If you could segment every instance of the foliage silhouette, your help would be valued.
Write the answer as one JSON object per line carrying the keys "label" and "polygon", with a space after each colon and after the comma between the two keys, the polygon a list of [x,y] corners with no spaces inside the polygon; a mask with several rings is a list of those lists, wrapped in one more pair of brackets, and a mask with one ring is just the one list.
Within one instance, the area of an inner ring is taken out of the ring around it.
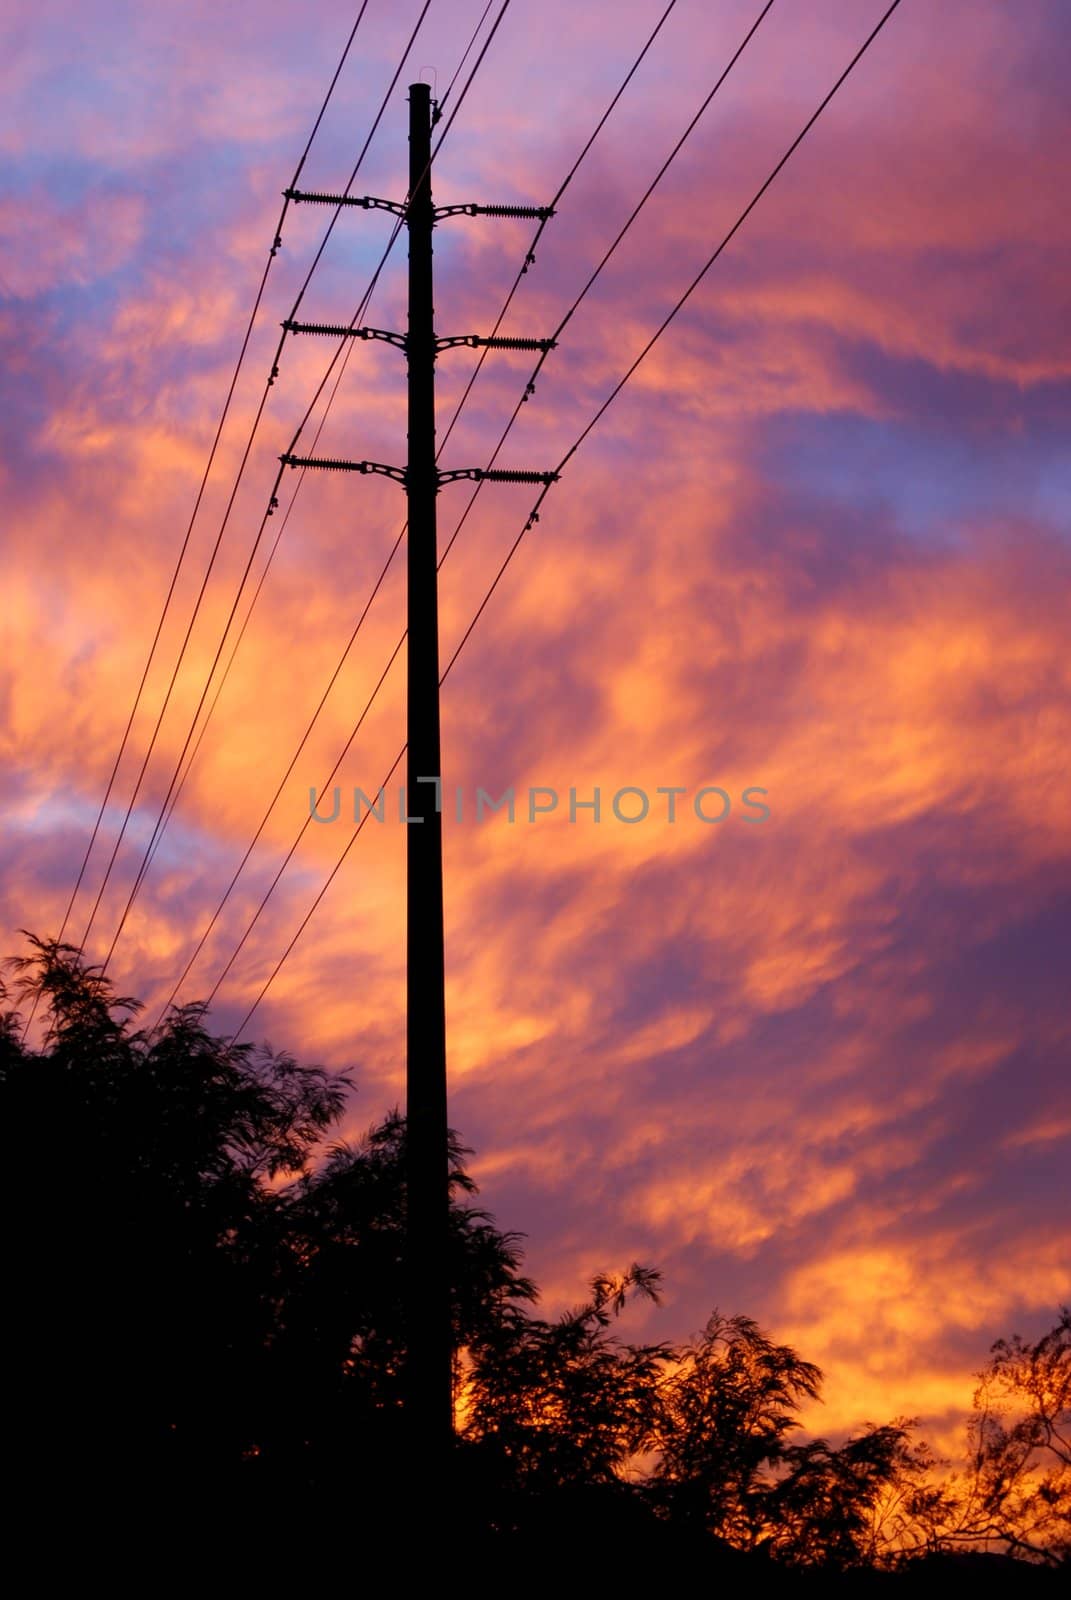
{"label": "foliage silhouette", "polygon": [[[2,1324],[8,1446],[26,1497],[55,1505],[107,1549],[143,1538],[156,1550],[199,1536],[274,1549],[278,1529],[357,1523],[381,1555],[412,1534],[412,1495],[398,1493],[420,1467],[402,1457],[400,1374],[407,1344],[401,1270],[405,1222],[405,1122],[396,1111],[349,1143],[336,1139],[352,1079],[210,1034],[203,1005],[174,1008],[156,1031],[138,1029],[139,1003],[116,993],[73,947],[27,935],[31,953],[10,962],[11,984],[0,983],[0,1105],[7,1128],[3,1251],[10,1312]],[[838,1445],[800,1437],[800,1409],[820,1397],[821,1372],[747,1318],[715,1315],[691,1344],[629,1343],[615,1333],[616,1318],[634,1301],[658,1302],[660,1275],[642,1264],[594,1279],[586,1302],[552,1321],[535,1314],[536,1287],[522,1272],[521,1242],[478,1207],[463,1145],[452,1134],[450,1264],[456,1361],[457,1448],[449,1483],[422,1488],[448,1506],[456,1542],[493,1564],[508,1546],[542,1568],[586,1548],[597,1576],[606,1551],[626,1542],[633,1571],[682,1557],[727,1580],[833,1584],[904,1566],[916,1574],[980,1548],[1016,1554],[1016,1579],[1067,1562],[1071,1521],[1071,1312],[1037,1344],[1002,1340],[979,1379],[966,1469],[949,1475],[902,1420],[868,1428]],[[40,1050],[25,1048],[13,1002],[39,997],[45,1035]]]}

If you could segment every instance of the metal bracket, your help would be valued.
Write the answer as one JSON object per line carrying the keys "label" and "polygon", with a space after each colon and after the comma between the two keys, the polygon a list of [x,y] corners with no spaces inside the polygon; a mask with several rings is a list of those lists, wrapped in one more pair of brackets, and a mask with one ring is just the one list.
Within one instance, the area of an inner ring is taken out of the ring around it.
{"label": "metal bracket", "polygon": [[380,340],[393,344],[403,349],[407,347],[406,336],[392,331],[373,328],[355,327],[351,325],[308,323],[287,319],[281,325],[287,332],[346,338],[354,338]]}
{"label": "metal bracket", "polygon": [[402,483],[406,483],[406,472],[402,469],[376,462],[364,461],[357,462],[333,458],[301,457],[285,452],[279,459],[285,465],[296,468],[357,472],[363,474],[380,474],[391,478]]}
{"label": "metal bracket", "polygon": [[[406,469],[369,461],[353,461],[335,458],[304,457],[285,453],[279,458],[283,465],[295,468],[353,472],[386,476],[405,485],[409,483]],[[559,472],[544,472],[513,469],[490,469],[468,468],[436,472],[436,489],[447,483],[463,480],[540,484],[547,486],[559,480]]]}
{"label": "metal bracket", "polygon": [[435,221],[460,215],[472,217],[480,215],[514,218],[530,218],[544,221],[556,214],[553,206],[539,207],[504,205],[481,205],[469,203],[434,208]]}
{"label": "metal bracket", "polygon": [[304,191],[293,188],[282,190],[284,197],[293,202],[356,207],[364,209],[382,209],[403,217],[407,214],[407,205],[384,199],[367,196],[359,197]]}
{"label": "metal bracket", "polygon": [[460,347],[529,350],[538,350],[545,353],[556,347],[557,341],[553,339],[540,339],[505,336],[488,336],[467,335],[440,338],[436,339],[436,350]]}
{"label": "metal bracket", "polygon": [[[403,218],[408,215],[409,205],[378,197],[341,195],[301,190],[291,187],[282,191],[285,198],[295,203],[306,203],[367,209],[383,209]],[[509,218],[527,218],[547,221],[556,214],[554,206],[483,205],[467,203],[432,208],[435,221],[457,216],[475,217],[481,215]]]}
{"label": "metal bracket", "polygon": [[[384,341],[404,350],[408,351],[408,336],[393,331],[367,327],[355,327],[351,325],[304,322],[289,318],[282,322],[283,329],[290,333]],[[538,339],[525,337],[464,335],[443,337],[435,339],[435,351],[464,347],[548,352],[557,347],[556,339]]]}
{"label": "metal bracket", "polygon": [[408,349],[408,341],[407,336],[393,331],[373,328],[362,328],[357,330],[358,338],[384,341],[404,350]]}
{"label": "metal bracket", "polygon": [[439,484],[462,480],[487,481],[521,483],[538,483],[548,486],[559,479],[559,473],[509,469],[486,469],[471,468],[438,472]]}

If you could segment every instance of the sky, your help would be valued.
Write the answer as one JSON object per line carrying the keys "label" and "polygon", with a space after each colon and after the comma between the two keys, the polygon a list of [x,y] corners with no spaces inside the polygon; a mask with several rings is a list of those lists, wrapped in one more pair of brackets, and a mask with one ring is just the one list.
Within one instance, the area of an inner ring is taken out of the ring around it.
{"label": "sky", "polygon": [[[443,686],[447,987],[451,1113],[498,1224],[522,1231],[549,1312],[578,1301],[592,1273],[640,1260],[664,1271],[664,1304],[632,1314],[629,1333],[681,1340],[719,1310],[748,1313],[827,1372],[820,1431],[912,1414],[938,1442],[952,1441],[991,1341],[1014,1330],[1037,1337],[1070,1296],[1068,1010],[1071,484],[1065,440],[1071,407],[1068,29],[1060,0],[906,0],[546,498]],[[4,610],[0,915],[9,951],[60,929],[175,568],[287,186],[357,13],[352,2],[44,0],[8,10],[2,45],[0,309]],[[197,754],[107,968],[152,1020],[168,999],[279,786],[405,520],[402,491],[387,479],[323,473],[287,478],[257,541],[277,467],[336,350],[330,340],[291,337],[227,513],[280,332],[332,213],[291,207],[112,796],[65,936],[80,943],[222,525],[218,551],[124,840],[86,941],[87,959],[106,957],[235,602],[238,608],[190,746]],[[761,185],[886,8],[874,0],[778,0],[551,354],[497,464],[554,467]],[[398,553],[179,998],[207,998],[304,823],[299,847],[212,1000],[211,1026],[232,1033],[247,1015],[353,835],[353,788],[374,795],[404,739],[404,647],[338,769],[339,820],[309,823],[309,789],[322,790],[404,627],[404,557]],[[548,203],[665,9],[664,0],[511,1],[467,94],[462,88],[499,1],[445,106],[457,110],[432,174],[438,203]],[[383,820],[368,821],[242,1035],[354,1075],[353,1134],[403,1099],[405,830],[391,783]],[[551,334],[756,18],[758,2],[679,0],[546,227],[502,331]],[[370,0],[300,180],[311,191],[344,188],[421,7]],[[387,343],[355,341],[324,421],[337,363],[301,438],[321,454],[400,464],[405,450],[404,357]],[[531,222],[446,219],[435,232],[439,332],[489,333],[531,242]],[[483,11],[483,0],[433,0],[351,192],[402,199],[406,180],[406,84],[423,75],[442,96]],[[440,574],[443,660],[451,655],[532,509],[530,487],[485,486]],[[301,306],[308,320],[349,323],[391,234],[388,212],[350,208],[337,222]],[[441,454],[443,468],[484,467],[529,378],[530,356],[489,354]],[[365,321],[405,327],[404,239],[384,265]],[[474,350],[439,357],[440,439],[477,363]],[[440,547],[466,511],[471,485],[440,492]],[[516,819],[475,805],[513,788]],[[558,805],[529,819],[529,790],[554,790]]]}

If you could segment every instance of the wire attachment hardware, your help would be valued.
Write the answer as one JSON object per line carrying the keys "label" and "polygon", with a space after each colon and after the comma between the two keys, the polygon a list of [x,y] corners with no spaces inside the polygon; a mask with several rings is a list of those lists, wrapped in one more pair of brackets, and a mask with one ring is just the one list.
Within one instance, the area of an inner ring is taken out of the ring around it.
{"label": "wire attachment hardware", "polygon": [[406,336],[392,331],[366,327],[357,327],[347,324],[335,324],[307,323],[288,318],[280,324],[287,332],[345,338],[373,339],[388,342],[404,349],[407,345]]}
{"label": "wire attachment hardware", "polygon": [[328,205],[339,207],[347,206],[365,209],[383,209],[404,217],[408,211],[406,205],[382,198],[367,196],[360,197],[299,190],[295,188],[289,188],[282,191],[285,198],[295,203],[306,203]]}
{"label": "wire attachment hardware", "polygon": [[539,351],[545,353],[557,347],[557,341],[552,338],[544,339],[508,336],[490,336],[467,335],[445,337],[436,339],[436,350],[461,347]]}
{"label": "wire attachment hardware", "polygon": [[[303,469],[315,469],[384,475],[405,485],[409,481],[406,469],[369,461],[353,461],[339,458],[305,457],[286,452],[279,457],[283,465]],[[436,471],[436,489],[444,484],[461,480],[540,484],[547,486],[559,480],[559,473],[511,469],[493,469],[468,468]]]}
{"label": "wire attachment hardware", "polygon": [[544,221],[556,215],[554,206],[537,207],[508,205],[482,205],[470,203],[450,205],[434,208],[435,221],[455,216],[466,216],[471,217],[482,215],[511,218],[529,218]]}
{"label": "wire attachment hardware", "polygon": [[406,472],[402,469],[376,462],[364,461],[352,461],[336,458],[302,457],[294,455],[288,452],[281,455],[279,459],[283,464],[294,468],[357,472],[363,474],[378,474],[386,476],[403,483],[406,481]]}
{"label": "wire attachment hardware", "polygon": [[537,483],[547,486],[559,480],[560,473],[553,471],[535,471],[516,469],[488,469],[471,468],[438,472],[439,484],[461,480],[485,481],[519,483]]}

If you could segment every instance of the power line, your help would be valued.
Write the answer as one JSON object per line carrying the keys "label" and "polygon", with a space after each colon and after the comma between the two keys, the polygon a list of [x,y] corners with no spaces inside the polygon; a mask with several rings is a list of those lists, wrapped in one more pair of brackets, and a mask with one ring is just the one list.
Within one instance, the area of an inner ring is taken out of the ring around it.
{"label": "power line", "polygon": [[[775,1],[767,0],[755,20],[691,120],[612,242],[559,323],[554,335],[555,340],[570,321],[633,225],[664,175],[678,155],[716,94],[721,87]],[[226,966],[218,977],[209,997],[212,1000],[264,909],[282,874],[301,841],[311,819],[307,817],[298,835],[240,939],[237,949],[232,954]],[[538,360],[526,387],[505,427],[491,456],[489,466],[493,465],[517,419],[523,405],[534,390],[535,381],[549,352],[544,351]],[[373,690],[343,751],[320,792],[330,784],[352,742],[357,730],[363,723],[386,677],[386,672],[396,657],[405,638],[404,632],[395,647],[388,666]],[[479,480],[459,520],[444,549],[439,562],[441,568],[469,515],[483,486],[483,480]],[[568,185],[588,150],[620,95],[622,88],[615,97],[590,139],[559,190],[557,199]],[[671,5],[664,13],[655,31],[659,29],[671,10]],[[654,38],[652,34],[636,64],[641,60]],[[233,881],[213,919],[214,922],[233,885]],[[516,281],[507,300],[507,306],[516,286]],[[297,754],[288,769],[288,775],[297,759]],[[635,65],[625,81],[627,83],[635,70]],[[265,817],[257,836],[267,821]],[[503,316],[499,317],[496,328],[500,325]],[[275,796],[276,801],[282,786]],[[172,993],[173,999],[177,990]],[[465,398],[463,394],[462,405]]]}
{"label": "power line", "polygon": [[[132,815],[187,649],[251,452],[272,385],[277,374],[285,333],[285,329],[262,394],[201,585],[138,776],[81,941],[81,949],[85,946]],[[401,71],[431,2],[426,1],[350,177],[346,193],[355,179]],[[323,253],[342,208],[340,204],[330,221],[297,297],[294,309],[299,305]],[[265,527],[262,521],[246,571],[247,576]],[[110,948],[104,964],[105,970],[111,954]]]}
{"label": "power line", "polygon": [[[161,829],[152,843],[146,866],[148,872],[195,763],[205,735],[215,712],[282,538],[288,524],[306,474],[303,468],[298,474],[297,481],[264,566],[261,572],[230,654],[181,776],[168,804]],[[352,344],[346,352],[326,407],[313,436],[311,449],[315,449],[347,367],[348,358],[352,350]],[[332,676],[328,692],[339,674],[357,637],[367,611],[366,605]],[[371,594],[374,599],[404,535],[404,525]]]}
{"label": "power line", "polygon": [[[583,161],[677,2],[671,0],[662,15],[575,161],[553,197],[548,210],[556,208]],[[185,773],[179,785],[180,791],[191,768],[207,726],[210,721],[248,623],[301,486],[305,479],[305,469],[301,469],[296,486],[256,590],[211,706],[203,724]],[[535,259],[534,252],[550,217],[542,217],[512,286],[492,328],[492,338],[498,333],[522,279]],[[485,346],[460,398],[437,451],[437,459],[450,437],[489,352],[489,348]],[[345,351],[342,367],[312,442],[314,450],[338,389],[342,374],[353,348],[351,341]],[[475,33],[439,105],[441,110],[461,70],[461,66],[471,50],[475,37]],[[355,631],[331,679],[336,678],[356,636]],[[406,531],[404,524],[387,561],[388,568]],[[172,799],[165,827],[174,809],[178,796],[177,792]],[[477,27],[477,31],[491,8],[490,0]],[[159,843],[158,839],[152,848],[153,855]],[[384,577],[382,573],[376,587]]]}
{"label": "power line", "polygon": [[[158,1024],[176,997],[201,952],[251,856],[309,738],[385,578],[404,535],[404,528],[396,538],[390,553],[379,574],[340,659],[263,816],[231,879],[154,1025]],[[405,634],[398,642],[376,687],[377,691],[398,656]],[[348,751],[371,705],[370,701],[350,736],[339,762]],[[283,864],[288,863],[293,853],[293,848]]]}
{"label": "power line", "polygon": [[[551,200],[549,209],[553,211],[557,207],[616,106],[644,60],[676,5],[678,0],[670,0],[668,4],[652,30],[629,70]],[[550,218],[546,216],[540,220],[519,271],[492,328],[492,338],[497,334],[508,312],[522,279],[535,261],[535,252]],[[489,353],[486,346],[482,351],[474,369],[468,380],[452,420],[444,436],[444,445],[451,432]]]}
{"label": "power line", "polygon": [[[58,936],[62,938],[87,866],[129,737],[188,547],[192,532],[215,457],[267,282],[271,264],[281,247],[283,226],[291,203],[289,197],[285,197],[234,369],[189,522],[169,585],[159,619],[105,793]],[[296,186],[354,41],[369,1],[363,0],[361,7],[295,170],[290,187]]]}
{"label": "power line", "polygon": [[[174,594],[241,371],[273,261],[281,246],[283,228],[290,204],[289,198],[285,197],[261,277],[191,514],[165,597],[105,791],[58,934],[58,940],[62,941],[87,869],[129,740]],[[367,9],[368,0],[363,1],[295,169],[290,187],[296,186]],[[22,1037],[26,1037],[36,1011],[39,997],[35,997]]]}
{"label": "power line", "polygon": [[485,7],[473,31],[468,44],[460,59],[453,75],[438,105],[440,116],[443,111],[451,93],[475,44],[476,40],[483,25],[493,6],[494,0],[487,0]]}
{"label": "power line", "polygon": [[[165,715],[200,607],[238,491],[270,390],[278,373],[283,346],[287,335],[285,328],[275,355],[272,366],[253,424],[217,537],[186,634],[175,665],[161,711],[159,715],[112,854],[82,941],[84,947],[123,838],[132,816],[134,806]],[[128,899],[102,968],[106,970],[118,938],[121,932],[157,845],[162,821],[166,813],[178,772],[181,768],[194,729],[242,595],[266,526],[267,518],[272,515],[276,502],[276,494],[282,474],[278,472],[266,511],[262,519],[247,562],[217,650],[188,735],[179,758],[178,768],[169,785],[161,812],[157,819],[149,844],[140,864],[131,893]],[[383,99],[344,191],[348,195],[372,140],[429,8],[431,0],[426,0]],[[291,310],[290,321],[299,307],[343,207],[341,203],[336,208]],[[330,366],[298,428],[297,438],[307,422],[330,373]],[[357,315],[366,307],[377,282],[383,264],[382,260],[366,291]],[[384,261],[397,235],[396,229],[384,255]],[[261,582],[268,571],[266,566]],[[278,538],[271,554],[278,545]]]}
{"label": "power line", "polygon": [[[349,648],[349,645],[338,665],[314,715],[307,728],[300,745],[289,765],[286,773],[280,783],[275,796],[258,829],[256,834],[230,884],[202,939],[201,943],[198,947],[198,951],[206,938],[222,907],[233,888],[241,871],[270,815],[271,810],[279,796],[304,744],[308,737],[331,688],[340,670]],[[405,631],[396,644],[396,645],[374,688],[365,708],[351,733],[346,745],[337,760],[331,775],[332,777],[338,766],[345,757],[352,743],[360,729],[367,714],[375,700],[399,653],[406,637]],[[494,36],[495,31],[507,8],[510,0],[505,0],[495,24],[473,69],[451,118],[443,132],[424,170],[421,180],[425,177],[449,130],[451,122],[460,110],[462,103],[474,76]],[[404,525],[396,539],[389,557],[381,571],[380,575],[358,623],[350,642],[351,644],[373,601],[377,592],[385,577],[394,554],[399,546],[405,530]],[[300,834],[278,870],[264,903],[278,882],[299,844],[301,835]],[[241,942],[238,948],[232,955],[226,967],[217,979],[216,985],[212,992],[214,994],[222,982],[241,949]],[[198,952],[196,951],[186,970],[187,973]],[[172,1000],[177,991],[177,987],[172,993]],[[359,311],[352,320],[356,322]],[[165,1004],[165,1012],[170,1001]],[[243,939],[248,936],[249,929]],[[184,979],[180,978],[179,985]]]}
{"label": "power line", "polygon": [[[265,515],[261,522],[260,528],[222,635],[189,730],[172,777],[159,815],[132,889],[103,966],[102,971],[106,969],[130,910],[157,849],[163,830],[169,821],[177,799],[177,792],[173,793],[184,759],[223,649],[251,568],[268,517],[277,503],[276,492],[280,484],[282,473],[281,469],[277,474]],[[204,723],[201,728],[193,754],[178,784],[178,789],[182,787],[188,774],[218,699],[231,665],[269,569],[304,476],[302,471],[282,524],[259,580],[254,596],[216,694]],[[318,425],[315,437],[317,440],[323,427],[337,391],[353,346],[344,338],[337,349],[301,421],[290,445],[292,451],[308,421],[344,345],[346,346],[341,367],[330,396],[323,416]],[[504,0],[499,13],[461,94],[459,101],[447,123],[432,155],[432,160],[444,141],[456,116],[460,110],[467,93],[511,1]],[[383,268],[402,226],[402,219],[399,218],[369,285],[350,323],[350,330],[354,327],[366,309]],[[488,6],[481,17],[448,87],[447,94],[453,88],[460,74],[461,68],[470,53],[480,29],[490,7]],[[387,96],[384,101],[384,106],[404,63],[404,58],[396,72]],[[386,574],[386,566],[376,585],[377,590]],[[427,8],[426,4],[417,25],[418,29]],[[311,270],[301,291],[302,295],[311,275]],[[335,221],[341,209],[341,203],[336,208]],[[402,536],[400,533],[394,548],[396,550]],[[417,28],[410,41],[410,48],[415,38]],[[277,371],[277,361],[273,371],[273,377]],[[389,566],[393,550],[386,565]],[[342,661],[337,670],[341,670]],[[280,341],[280,352],[283,347]],[[380,116],[383,109],[381,105]]]}
{"label": "power line", "polygon": [[[665,160],[553,332],[549,346],[557,342],[621,244],[703,116],[774,4],[774,0],[766,0],[755,20]],[[541,353],[534,366],[524,391],[500,436],[487,465],[493,466],[521,412],[523,406],[534,393],[536,382],[551,351],[548,347]],[[478,481],[443,552],[440,567],[455,542],[483,488],[483,481]]]}
{"label": "power line", "polygon": [[[277,501],[277,491],[285,468],[281,466],[277,474],[268,503],[230,611],[196,708],[192,722],[170,781],[148,845],[141,861],[136,877],[101,969],[102,973],[106,971],[118,940],[121,934],[145,876],[153,848],[164,821],[169,803],[191,740],[225,644],[263,534],[267,519],[272,513]],[[473,82],[512,0],[504,0],[449,118],[443,130],[427,164],[429,169],[462,107]],[[405,219],[400,215],[392,232],[386,248],[376,268],[364,297],[350,325],[351,332],[356,325],[373,292],[383,268]],[[322,378],[292,440],[287,454],[292,453],[297,442],[312,413],[344,346],[349,341],[343,337]],[[412,36],[406,54],[411,46],[431,0],[427,0]],[[224,526],[237,492],[237,482],[224,518]],[[255,430],[267,396],[267,388],[254,424]],[[252,436],[241,465],[243,470],[252,442]],[[133,807],[133,799],[127,815],[127,823]],[[158,733],[163,712],[156,728]],[[269,381],[269,388],[274,376],[274,372]],[[99,906],[100,894],[96,902]]]}
{"label": "power line", "polygon": [[[404,523],[399,533],[375,584],[371,597],[362,612],[357,625],[352,634],[332,674],[327,687],[320,701],[282,778],[248,847],[245,852],[239,865],[224,893],[189,960],[161,1011],[154,1026],[158,1025],[163,1016],[175,999],[212,931],[250,856],[264,829],[302,750],[311,734],[314,725],[332,688],[338,677],[360,630],[362,624],[368,613],[369,608],[384,580],[387,572],[399,548],[407,526]],[[558,188],[551,202],[549,209],[555,208],[565,193],[609,118],[649,51],[668,18],[675,7],[677,0],[669,0],[669,3],[651,31],[629,70],[598,121],[593,131],[586,141]],[[492,330],[492,337],[497,333],[506,315],[522,279],[535,259],[534,252],[548,219],[544,217],[540,221],[517,274]],[[458,402],[450,422],[445,431],[437,453],[437,459],[441,454],[456,424],[482,366],[488,352],[488,347],[485,347],[475,368]],[[324,787],[330,784],[331,780],[341,761],[347,752],[368,711],[383,680],[382,676],[372,696],[362,712],[357,724],[352,732],[346,745]],[[249,925],[238,949],[232,955],[226,969],[220,975],[212,992],[215,993],[248,936],[253,925]],[[298,479],[298,485],[287,509],[284,525],[289,515],[305,475],[305,469],[302,469]],[[220,688],[217,692],[216,698],[202,727],[198,742],[198,746],[217,702],[223,685],[221,680]],[[243,635],[267,570],[266,566],[253,601],[246,616],[242,629]],[[405,638],[404,632],[396,645],[388,663],[387,672],[393,663]],[[303,828],[283,863],[284,868],[291,858],[304,832]],[[224,681],[233,663],[237,648],[237,643],[229,660],[223,676]],[[443,558],[455,540],[465,517],[455,529]],[[326,410],[313,441],[314,448],[327,414]],[[277,883],[281,872],[275,878],[271,887],[268,892],[269,896]],[[584,293],[591,287],[597,272],[589,281]],[[464,515],[466,515],[476,497],[473,496]],[[351,342],[346,352],[346,360],[353,347]],[[263,908],[263,903],[255,916],[254,923]],[[183,781],[189,772],[191,766],[187,766]],[[457,75],[456,71],[450,86],[452,87]],[[173,812],[175,802],[173,799],[171,808]],[[499,450],[504,439],[499,440]],[[633,215],[632,221],[638,213],[638,209]],[[578,300],[571,309],[575,310]],[[616,242],[620,242],[623,233]],[[335,393],[338,386],[336,380]],[[279,542],[277,536],[276,547]],[[197,754],[195,746],[194,756]],[[515,419],[517,412],[513,413]],[[271,560],[269,555],[269,566]]]}
{"label": "power line", "polygon": [[[573,457],[698,287],[897,9],[902,0],[893,0],[881,18],[740,215],[562,458],[556,471],[559,475]],[[366,811],[291,939],[233,1036],[234,1041],[239,1039],[328,890],[371,814]],[[440,684],[444,683],[504,575],[523,539],[538,520],[540,510],[552,486],[549,482],[541,490],[526,521],[508,551],[441,676]],[[406,752],[404,744],[383,780],[380,788],[388,784]]]}
{"label": "power line", "polygon": [[[223,688],[228,678],[239,648],[243,640],[250,620],[265,581],[273,563],[275,555],[305,478],[305,472],[303,468],[298,476],[296,485],[285,512],[280,522],[279,529],[257,583],[252,599],[221,677],[211,704],[199,731],[184,771],[168,804],[160,831],[155,837],[151,844],[146,865],[146,872],[151,868],[152,862],[159,847],[161,838],[169,823],[191,770],[196,761],[207,728],[212,719],[219,701]],[[471,52],[474,47],[480,31],[493,6],[494,0],[488,0],[477,23],[439,104],[439,110],[441,114]],[[315,449],[322,431],[332,407],[352,353],[353,345],[351,341],[345,350],[340,368],[323,414],[318,424],[313,439],[311,449]],[[383,580],[404,535],[405,524],[391,551],[384,569],[377,582],[371,598],[374,599],[377,591]],[[330,688],[338,674],[360,629],[359,622],[332,678]],[[291,310],[289,321],[293,320],[305,288],[307,287],[316,264],[315,260],[306,279],[298,298]],[[373,135],[376,130],[386,104],[386,97],[382,104],[372,129]],[[355,167],[348,184],[345,192],[347,195],[359,169]],[[331,226],[332,228],[343,208],[341,204],[336,207]],[[460,410],[460,404],[443,440],[448,436]],[[283,341],[281,340],[273,367],[277,369],[279,356],[281,353]],[[388,91],[388,96],[392,91],[401,70],[400,66]],[[300,174],[300,167],[290,187],[296,188],[297,178]],[[482,352],[481,359],[477,366],[478,371],[486,352]],[[290,205],[290,198],[288,194],[285,204]],[[253,842],[255,845],[260,829]],[[671,9],[676,0],[671,0]],[[284,341],[288,330],[284,330]],[[367,613],[367,606],[361,620]],[[318,261],[323,245],[317,256]],[[194,958],[201,948],[200,944]]]}

